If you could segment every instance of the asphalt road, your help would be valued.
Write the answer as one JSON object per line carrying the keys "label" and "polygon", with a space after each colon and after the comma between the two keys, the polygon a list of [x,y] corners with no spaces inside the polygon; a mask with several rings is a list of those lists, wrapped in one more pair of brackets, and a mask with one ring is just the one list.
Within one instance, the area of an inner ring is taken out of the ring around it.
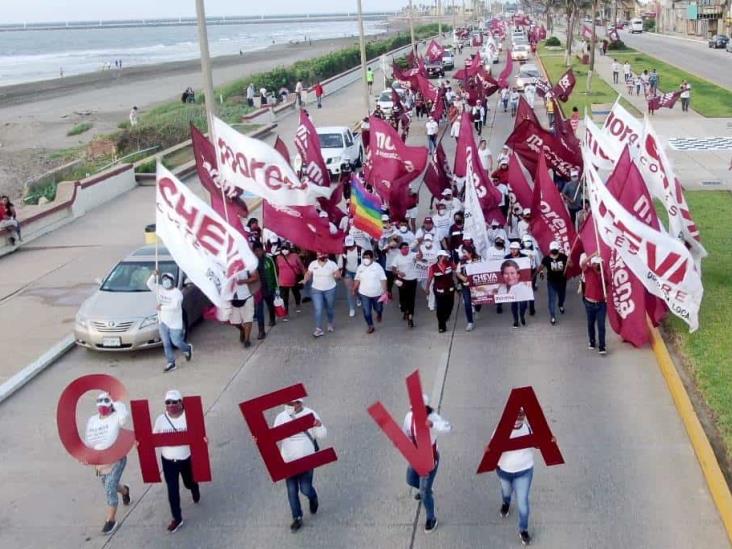
{"label": "asphalt road", "polygon": [[621,39],[629,46],[654,56],[663,61],[674,65],[693,74],[700,76],[728,89],[732,89],[732,53],[727,52],[723,49],[709,49],[705,43],[691,41],[650,33],[631,34],[626,31],[621,31]]}

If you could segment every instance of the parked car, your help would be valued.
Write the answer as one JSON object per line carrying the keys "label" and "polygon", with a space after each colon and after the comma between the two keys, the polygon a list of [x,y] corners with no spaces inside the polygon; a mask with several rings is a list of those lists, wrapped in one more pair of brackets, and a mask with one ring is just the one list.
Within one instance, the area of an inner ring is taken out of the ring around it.
{"label": "parked car", "polygon": [[443,70],[450,70],[454,69],[454,65],[455,61],[454,55],[452,51],[446,48],[443,53],[442,60],[442,64]]}
{"label": "parked car", "polygon": [[528,60],[530,50],[530,46],[521,44],[519,45],[515,45],[511,52],[511,56],[514,61],[519,61],[520,63],[525,62]]}
{"label": "parked car", "polygon": [[725,49],[729,42],[729,38],[725,35],[716,35],[709,39],[708,44],[708,48],[720,49]]}
{"label": "parked car", "polygon": [[[391,89],[386,89],[381,92],[377,100],[377,104],[378,104],[381,110],[386,116],[390,116],[393,108]],[[405,91],[400,87],[393,86],[399,95],[402,100],[404,99]]]}
{"label": "parked car", "polygon": [[532,64],[525,64],[520,67],[518,75],[516,77],[516,87],[519,91],[523,91],[525,86],[530,83],[535,84],[541,77],[541,73],[536,65]]}
{"label": "parked car", "polygon": [[643,31],[643,20],[640,18],[635,18],[630,21],[630,25],[629,29],[631,34],[638,33],[642,33]]}
{"label": "parked car", "polygon": [[[137,250],[116,265],[100,284],[98,289],[84,301],[76,315],[74,333],[76,344],[93,350],[106,351],[129,351],[161,346],[155,296],[145,284],[155,269],[156,246],[145,246]],[[183,293],[183,316],[184,330],[188,333],[191,327],[202,318],[204,310],[211,305],[203,292],[193,284],[179,268],[165,247],[158,247],[157,257],[160,273],[169,273],[174,277],[177,286]]]}
{"label": "parked car", "polygon": [[732,53],[732,41],[728,41],[727,45],[726,46],[726,51]]}
{"label": "parked car", "polygon": [[349,172],[361,166],[363,161],[363,147],[361,141],[361,135],[352,133],[349,127],[343,126],[332,126],[330,127],[320,127],[316,128],[323,158],[329,171],[332,176],[337,177],[344,172]]}
{"label": "parked car", "polygon": [[445,76],[445,70],[442,61],[433,62],[425,59],[425,68],[428,78],[440,78]]}

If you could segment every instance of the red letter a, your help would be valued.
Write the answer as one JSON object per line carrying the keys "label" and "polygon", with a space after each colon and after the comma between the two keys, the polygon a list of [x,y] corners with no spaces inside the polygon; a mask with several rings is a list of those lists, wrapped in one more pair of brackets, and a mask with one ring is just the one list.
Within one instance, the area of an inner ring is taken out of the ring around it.
{"label": "red letter a", "polygon": [[[538,448],[541,452],[547,466],[563,464],[564,461],[558,446],[553,440],[553,435],[547,423],[540,405],[532,387],[514,388],[510,394],[502,416],[480,464],[476,473],[488,472],[495,469],[503,452],[529,448]],[[513,426],[522,407],[526,415],[526,419],[532,430],[531,434],[515,438],[510,438]]]}
{"label": "red letter a", "polygon": [[381,402],[377,402],[368,408],[368,412],[374,420],[401,453],[416,472],[421,476],[427,476],[434,468],[434,459],[429,430],[427,426],[427,415],[422,396],[421,384],[418,370],[416,370],[406,378],[407,389],[412,411],[415,428],[416,444],[405,435],[402,430],[392,418]]}

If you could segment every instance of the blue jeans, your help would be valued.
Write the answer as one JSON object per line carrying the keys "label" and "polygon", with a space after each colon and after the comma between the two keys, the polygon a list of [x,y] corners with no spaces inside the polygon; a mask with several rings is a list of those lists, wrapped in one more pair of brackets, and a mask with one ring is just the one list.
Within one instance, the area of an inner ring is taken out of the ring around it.
{"label": "blue jeans", "polygon": [[502,498],[504,504],[510,504],[513,490],[516,494],[519,516],[519,531],[528,531],[529,508],[529,495],[533,474],[533,467],[516,473],[503,472],[500,468],[496,469],[500,483]]}
{"label": "blue jeans", "polygon": [[336,294],[336,287],[323,291],[312,288],[311,293],[312,303],[313,301],[316,328],[322,329],[322,319],[323,309],[325,306],[328,323],[332,325],[334,318],[334,306]]}
{"label": "blue jeans", "polygon": [[525,318],[525,314],[528,306],[529,301],[521,301],[519,302],[511,302],[511,309],[513,317],[514,322],[517,323],[519,322],[519,315],[522,320]]}
{"label": "blue jeans", "polygon": [[169,364],[175,364],[175,359],[174,346],[185,353],[189,352],[191,348],[189,344],[184,341],[184,331],[181,329],[170,329],[165,323],[159,323],[159,330],[160,336],[163,344],[165,357]]}
{"label": "blue jeans", "polygon": [[[355,310],[357,301],[356,302],[356,297],[351,291],[347,285],[345,287],[347,300],[349,308],[349,310]],[[349,279],[351,282],[351,287],[352,289],[352,284],[355,277],[355,272],[345,270],[344,279]]]}
{"label": "blue jeans", "polygon": [[291,509],[293,519],[302,518],[303,515],[298,492],[302,492],[311,502],[317,502],[317,494],[312,484],[314,471],[310,470],[300,474],[287,478],[286,483],[289,504]]}
{"label": "blue jeans", "polygon": [[125,456],[115,463],[110,474],[104,474],[99,476],[105,491],[107,506],[116,508],[118,505],[118,489],[121,477],[127,462],[127,457]]}
{"label": "blue jeans", "polygon": [[594,346],[596,342],[595,335],[595,324],[597,324],[597,333],[599,340],[598,342],[601,349],[605,349],[605,321],[607,309],[606,303],[596,303],[583,299],[586,311],[588,336],[590,344]]}
{"label": "blue jeans", "polygon": [[462,295],[463,299],[466,318],[467,322],[472,324],[474,321],[473,314],[473,310],[471,298],[470,289],[466,284],[462,288]]}
{"label": "blue jeans", "polygon": [[435,468],[426,476],[419,476],[417,472],[410,466],[407,468],[406,481],[409,486],[419,489],[422,503],[426,512],[426,520],[435,520],[434,501],[432,487],[439,465],[439,453],[435,460]]}
{"label": "blue jeans", "polygon": [[377,314],[381,315],[383,312],[383,303],[379,302],[379,297],[369,297],[359,294],[362,305],[364,318],[368,326],[373,327],[372,309],[376,311]]}
{"label": "blue jeans", "polygon": [[547,283],[548,297],[548,306],[551,318],[556,318],[557,314],[557,307],[563,307],[566,295],[566,281],[562,283],[554,284],[550,282]]}

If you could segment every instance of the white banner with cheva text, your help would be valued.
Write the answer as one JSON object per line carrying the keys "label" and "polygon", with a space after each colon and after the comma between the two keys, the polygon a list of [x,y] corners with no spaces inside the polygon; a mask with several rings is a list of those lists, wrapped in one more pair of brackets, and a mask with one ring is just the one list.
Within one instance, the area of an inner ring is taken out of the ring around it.
{"label": "white banner with cheva text", "polygon": [[243,271],[253,272],[257,266],[257,258],[250,249],[247,240],[208,205],[158,162],[157,171],[156,202],[156,232],[180,268],[214,305],[224,308],[234,295],[236,275]]}

